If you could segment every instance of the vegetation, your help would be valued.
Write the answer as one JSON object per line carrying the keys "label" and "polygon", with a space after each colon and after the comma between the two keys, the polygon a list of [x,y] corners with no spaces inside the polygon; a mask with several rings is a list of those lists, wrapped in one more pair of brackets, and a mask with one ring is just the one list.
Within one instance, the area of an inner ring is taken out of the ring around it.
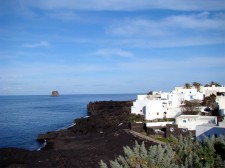
{"label": "vegetation", "polygon": [[212,94],[211,95],[204,98],[201,104],[204,106],[206,106],[211,113],[211,115],[216,116],[220,115],[219,114],[219,107],[217,103],[216,102],[216,95]]}
{"label": "vegetation", "polygon": [[187,83],[185,83],[184,88],[186,89],[190,89],[191,88],[191,84]]}
{"label": "vegetation", "polygon": [[196,91],[200,91],[201,83],[195,82],[194,81],[192,85],[198,90]]}
{"label": "vegetation", "polygon": [[183,114],[187,114],[192,115],[198,114],[200,111],[201,102],[198,100],[190,100],[192,101],[185,100],[184,105],[182,105],[182,110]]}
{"label": "vegetation", "polygon": [[175,121],[175,119],[173,118],[156,118],[158,119],[150,120],[145,120],[148,122],[166,122]]}
{"label": "vegetation", "polygon": [[[193,87],[191,86],[195,87],[199,92],[202,85],[201,83],[197,82],[193,82],[192,86],[190,83],[185,83],[184,86],[185,89],[189,89]],[[222,87],[220,86],[222,85],[217,82],[212,81],[208,84],[205,84],[205,87],[212,87],[214,85],[217,87]]]}
{"label": "vegetation", "polygon": [[153,95],[153,91],[150,91],[146,94],[149,95]]}
{"label": "vegetation", "polygon": [[202,105],[206,106],[210,108],[212,108],[214,103],[216,102],[216,95],[212,94],[211,95],[204,98],[202,104]]}
{"label": "vegetation", "polygon": [[218,82],[211,81],[210,83],[205,85],[205,87],[210,87],[214,85],[217,87],[221,87],[221,83],[220,85]]}
{"label": "vegetation", "polygon": [[[205,140],[201,142],[195,141],[192,140],[191,136],[185,137],[180,136],[177,140],[174,136],[170,138],[170,146],[169,144],[163,147],[160,145],[149,146],[151,147],[147,150],[143,142],[140,146],[136,141],[134,148],[132,149],[128,146],[124,148],[125,157],[120,156],[113,161],[110,161],[110,167],[113,168],[172,168],[170,167],[179,168],[188,168],[190,167],[201,168],[205,167],[210,168],[215,168],[213,167],[221,168],[225,166],[225,161],[224,163],[225,155],[224,151],[225,147],[225,142],[224,137],[214,138],[216,137],[209,138],[205,138]],[[108,168],[107,164],[100,160],[100,168]]]}
{"label": "vegetation", "polygon": [[128,122],[133,123],[133,122],[137,122],[144,121],[144,116],[139,114],[138,115],[130,113],[128,116]]}

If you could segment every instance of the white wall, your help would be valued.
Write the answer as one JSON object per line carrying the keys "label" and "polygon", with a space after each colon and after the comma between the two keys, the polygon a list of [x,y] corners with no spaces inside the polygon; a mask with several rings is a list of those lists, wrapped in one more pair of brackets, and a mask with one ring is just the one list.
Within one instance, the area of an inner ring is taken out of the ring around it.
{"label": "white wall", "polygon": [[217,96],[216,99],[217,104],[218,103],[220,109],[225,109],[225,96]]}
{"label": "white wall", "polygon": [[165,117],[170,118],[175,118],[180,115],[182,114],[182,110],[181,107],[171,107],[173,108],[168,108],[167,116]]}
{"label": "white wall", "polygon": [[217,92],[225,92],[225,87],[224,86],[218,87],[217,88],[214,84],[212,87],[201,87],[201,91],[206,95],[204,96],[210,96],[213,92],[215,94]]}
{"label": "white wall", "polygon": [[146,127],[150,127],[159,126],[166,126],[166,124],[172,124],[175,122],[148,122],[147,124],[146,122]]}
{"label": "white wall", "polygon": [[196,125],[209,124],[211,124],[216,125],[217,123],[217,117],[215,116],[206,116],[190,115],[182,115],[176,118],[176,123],[178,126],[178,128],[187,128],[189,130],[196,130]]}
{"label": "white wall", "polygon": [[137,114],[144,115],[144,109],[146,105],[149,100],[135,100],[137,101],[133,102],[133,106],[131,108],[131,113],[133,114]]}
{"label": "white wall", "polygon": [[160,100],[149,100],[147,103],[146,108],[145,119],[148,120],[153,120],[158,118],[162,118],[164,117],[163,114],[163,109],[164,109],[162,105],[162,101]]}
{"label": "white wall", "polygon": [[225,96],[217,96],[216,99],[217,104],[218,102],[219,108],[219,115],[221,116],[225,116]]}
{"label": "white wall", "polygon": [[184,99],[189,101],[192,100],[196,99],[197,100],[202,100],[204,98],[204,94],[197,91],[197,89],[195,88],[186,89],[181,87],[176,87],[173,91],[173,93],[177,93],[175,94],[179,93],[184,94]]}
{"label": "white wall", "polygon": [[162,92],[162,94],[160,95],[154,95],[149,97],[146,95],[138,95],[137,97],[138,99],[137,100],[133,102],[133,106],[131,108],[131,113],[145,115],[145,119],[148,120],[161,119],[165,117],[168,118],[174,118],[178,115],[181,114],[181,110],[180,106],[184,99],[184,94],[178,94]]}
{"label": "white wall", "polygon": [[137,100],[142,100],[146,99],[147,95],[137,95]]}

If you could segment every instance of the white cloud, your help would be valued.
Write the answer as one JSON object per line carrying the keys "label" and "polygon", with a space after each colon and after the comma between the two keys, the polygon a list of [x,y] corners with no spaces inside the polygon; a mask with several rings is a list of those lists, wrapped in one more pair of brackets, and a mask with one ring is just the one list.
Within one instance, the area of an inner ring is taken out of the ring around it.
{"label": "white cloud", "polygon": [[152,58],[148,59],[140,59],[133,62],[124,62],[119,64],[121,70],[131,71],[146,72],[154,72],[158,70],[160,70],[163,72],[167,73],[171,71],[184,71],[188,69],[193,73],[193,69],[199,69],[216,68],[221,67],[221,68],[225,67],[225,56],[223,57],[214,57],[210,56],[212,57],[203,57],[187,58],[183,58],[179,59],[179,58],[167,60],[163,59]]}
{"label": "white cloud", "polygon": [[115,35],[130,36],[136,36],[140,37],[151,36],[161,36],[179,34],[179,33],[184,31],[191,30],[195,32],[198,32],[204,30],[210,31],[212,30],[216,30],[225,31],[225,14],[223,13],[215,14],[212,16],[207,12],[197,14],[193,15],[183,15],[171,16],[164,18],[160,20],[155,20],[139,18],[134,18],[123,20],[117,21],[110,26],[108,28],[106,31]]}
{"label": "white cloud", "polygon": [[50,43],[48,41],[44,40],[38,43],[24,44],[23,47],[32,48],[46,47],[49,47],[50,45]]}
{"label": "white cloud", "polygon": [[148,38],[150,39],[144,38],[135,39],[133,38],[121,39],[116,41],[112,41],[111,44],[112,45],[120,45],[138,48],[165,48],[184,47],[195,46],[210,45],[221,44],[225,44],[225,40],[223,36],[221,37],[205,35],[206,36],[202,36],[184,37],[173,37],[153,38]]}
{"label": "white cloud", "polygon": [[167,26],[179,28],[191,29],[210,30],[221,30],[225,31],[225,14],[223,13],[216,13],[211,16],[209,12],[203,12],[198,14],[192,15],[182,15],[169,17],[164,20],[164,25]]}
{"label": "white cloud", "polygon": [[51,12],[46,15],[50,17],[51,17],[51,18],[63,20],[67,21],[80,20],[82,19],[76,15],[78,14],[74,13],[76,12],[68,11],[60,11],[54,12],[56,11],[52,12]]}
{"label": "white cloud", "polygon": [[116,56],[123,57],[132,57],[133,55],[133,53],[131,52],[120,49],[114,48],[103,48],[105,49],[100,49],[92,53],[92,55],[96,55],[106,57],[112,57]]}
{"label": "white cloud", "polygon": [[156,20],[144,18],[134,18],[124,19],[118,20],[114,22],[106,28],[106,33],[111,36],[115,36],[118,38],[115,44],[135,47],[142,48],[153,48],[172,47],[195,46],[200,45],[204,45],[225,44],[225,14],[220,12],[216,13],[202,12],[197,14],[183,15],[178,15],[170,16]]}
{"label": "white cloud", "polygon": [[225,4],[223,0],[156,0],[158,1],[151,0],[147,1],[133,0],[131,4],[131,0],[110,0],[106,1],[98,0],[63,0],[65,1],[58,0],[47,0],[49,1],[43,0],[36,1],[24,0],[20,0],[20,2],[25,4],[28,6],[32,7],[36,7],[47,10],[60,9],[67,9],[88,10],[124,10],[128,11],[133,10],[159,9],[180,10],[190,11],[197,10],[195,11],[202,10],[224,10],[225,8]]}

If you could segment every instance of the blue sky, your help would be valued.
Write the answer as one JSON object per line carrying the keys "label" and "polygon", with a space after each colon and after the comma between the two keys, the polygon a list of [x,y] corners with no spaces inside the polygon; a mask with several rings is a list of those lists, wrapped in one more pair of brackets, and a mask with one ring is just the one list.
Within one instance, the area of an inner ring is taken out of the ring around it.
{"label": "blue sky", "polygon": [[50,94],[51,90],[57,90],[62,94],[113,93],[144,93],[150,90],[161,90],[170,91],[176,86],[181,86],[185,83],[196,81],[204,84],[215,81],[225,85],[225,0],[151,0],[147,1],[132,0],[110,0],[106,1],[98,0],[41,0],[37,1],[31,0],[0,0],[0,95]]}

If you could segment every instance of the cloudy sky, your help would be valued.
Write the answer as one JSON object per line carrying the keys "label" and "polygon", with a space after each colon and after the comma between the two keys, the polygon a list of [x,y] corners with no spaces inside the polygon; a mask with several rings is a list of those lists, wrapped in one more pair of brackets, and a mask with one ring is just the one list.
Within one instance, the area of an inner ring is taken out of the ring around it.
{"label": "cloudy sky", "polygon": [[225,0],[131,0],[57,0],[0,0],[0,95],[23,94],[47,94],[56,89],[62,94],[111,93],[144,93],[150,90],[161,90],[170,91],[176,86],[181,86],[185,83],[196,81],[203,84],[213,81],[225,84]]}

